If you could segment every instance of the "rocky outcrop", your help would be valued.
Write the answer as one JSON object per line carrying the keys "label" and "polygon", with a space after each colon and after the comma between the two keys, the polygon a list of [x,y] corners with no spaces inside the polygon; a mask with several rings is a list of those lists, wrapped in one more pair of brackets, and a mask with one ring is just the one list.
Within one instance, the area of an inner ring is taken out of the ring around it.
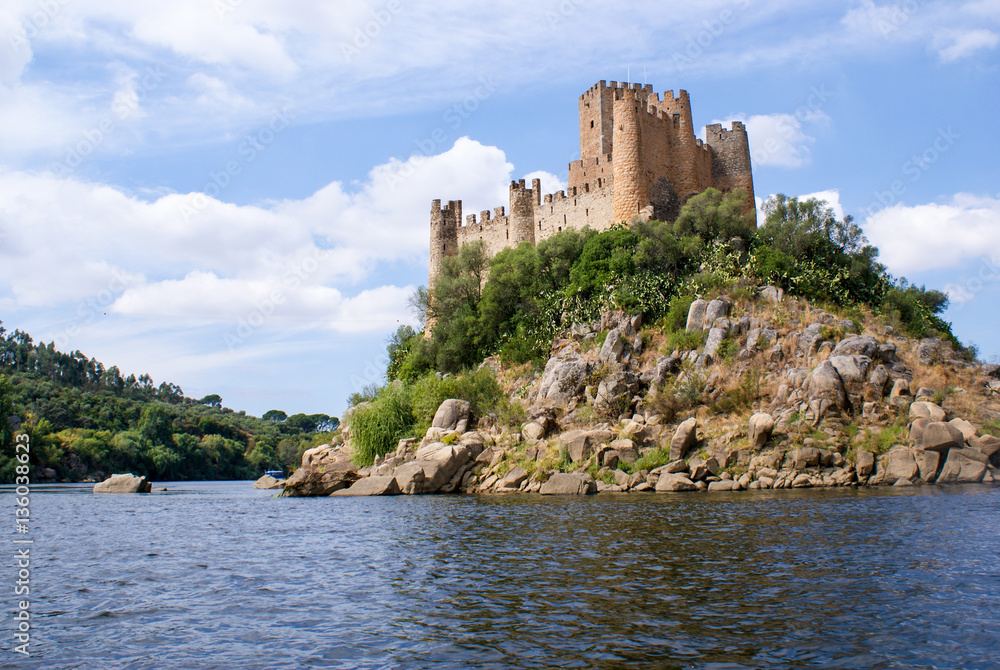
{"label": "rocky outcrop", "polygon": [[757,413],[752,415],[749,421],[749,437],[754,450],[757,451],[761,450],[772,434],[775,424],[773,417],[769,414],[765,413]]}
{"label": "rocky outcrop", "polygon": [[549,359],[543,372],[536,396],[535,403],[541,406],[558,406],[567,404],[573,399],[582,394],[588,370],[587,364],[579,355],[570,355],[564,358],[554,357]]}
{"label": "rocky outcrop", "polygon": [[697,420],[693,417],[681,423],[676,430],[670,444],[670,459],[673,460],[683,459],[687,453],[697,442]]}
{"label": "rocky outcrop", "polygon": [[540,486],[540,495],[589,495],[597,492],[596,480],[584,473],[559,473],[553,475]]}
{"label": "rocky outcrop", "polygon": [[138,477],[131,474],[117,474],[97,484],[93,488],[93,493],[149,493],[152,489],[152,484],[147,481],[145,477]]}
{"label": "rocky outcrop", "polygon": [[844,383],[836,369],[830,361],[822,361],[809,375],[806,382],[806,392],[813,421],[816,425],[827,413],[838,412],[847,409],[847,393]]}
{"label": "rocky outcrop", "polygon": [[254,488],[263,490],[278,489],[283,488],[285,482],[284,478],[280,480],[266,474],[259,478],[254,484]]}
{"label": "rocky outcrop", "polygon": [[327,496],[336,491],[349,487],[360,478],[358,471],[345,452],[330,445],[323,445],[309,450],[303,454],[301,466],[286,480],[282,495],[286,497],[298,497]]}
{"label": "rocky outcrop", "polygon": [[463,433],[467,430],[470,408],[470,404],[467,400],[450,399],[443,401],[436,412],[432,422],[432,427],[447,430],[453,430],[459,433]]}
{"label": "rocky outcrop", "polygon": [[416,460],[405,463],[397,468],[393,474],[401,493],[409,495],[440,492],[473,457],[471,450],[463,444],[451,445],[441,442],[435,442],[420,448],[416,453]]}
{"label": "rocky outcrop", "polygon": [[394,477],[390,476],[369,476],[358,480],[349,488],[339,490],[332,493],[331,496],[391,496],[400,494],[400,490]]}

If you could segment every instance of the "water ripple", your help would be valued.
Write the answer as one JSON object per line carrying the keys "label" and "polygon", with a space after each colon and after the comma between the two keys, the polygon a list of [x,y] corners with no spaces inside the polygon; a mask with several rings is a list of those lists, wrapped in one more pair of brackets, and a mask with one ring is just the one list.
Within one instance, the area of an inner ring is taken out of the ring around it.
{"label": "water ripple", "polygon": [[[552,500],[533,496],[278,500],[243,483],[169,484],[170,494],[137,497],[93,496],[83,487],[49,487],[33,496],[34,558],[32,577],[34,656],[18,668],[606,668],[630,666],[732,670],[747,668],[998,668],[994,650],[1000,648],[1000,490],[976,488],[869,491],[784,491],[742,495],[618,496]],[[5,652],[0,667],[15,667]]]}

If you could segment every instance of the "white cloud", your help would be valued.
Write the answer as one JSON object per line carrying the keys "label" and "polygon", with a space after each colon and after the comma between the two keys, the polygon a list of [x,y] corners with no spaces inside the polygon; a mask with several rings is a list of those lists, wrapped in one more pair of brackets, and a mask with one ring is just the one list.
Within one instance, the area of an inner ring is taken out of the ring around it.
{"label": "white cloud", "polygon": [[952,33],[941,37],[938,41],[950,43],[948,47],[940,48],[938,52],[942,62],[949,63],[971,55],[981,49],[995,49],[1000,43],[1000,35],[986,29],[978,29],[961,32],[956,34]]}
{"label": "white cloud", "polygon": [[735,115],[724,120],[715,120],[711,123],[727,124],[734,120],[742,121],[746,126],[750,147],[752,163],[756,166],[774,166],[794,168],[808,164],[811,160],[810,146],[816,139],[805,131],[825,127],[830,121],[830,117],[820,110],[809,110],[804,108],[794,114],[782,113],[763,115]]}
{"label": "white cloud", "polygon": [[535,171],[525,175],[524,178],[527,184],[530,184],[533,179],[540,179],[541,183],[541,194],[553,194],[558,191],[565,191],[567,187],[567,183],[554,174],[544,171]]}
{"label": "white cloud", "polygon": [[840,200],[840,192],[834,188],[798,196],[799,201],[805,201],[811,199],[815,199],[826,203],[832,209],[835,216],[839,219],[843,219],[845,212]]}
{"label": "white cloud", "polygon": [[508,184],[513,168],[500,149],[462,138],[442,154],[390,161],[371,170],[368,180],[351,193],[336,181],[304,199],[241,207],[201,194],[169,194],[148,202],[106,185],[0,170],[0,296],[10,308],[76,307],[104,294],[101,306],[118,315],[157,319],[184,319],[196,323],[225,322],[253,312],[260,303],[276,302],[285,318],[305,320],[348,332],[379,329],[403,315],[410,287],[371,286],[370,272],[381,262],[420,262],[426,253],[431,199],[463,199],[471,212],[506,204]]}
{"label": "white cloud", "polygon": [[949,301],[953,304],[963,304],[968,303],[974,300],[975,294],[971,292],[965,287],[952,283],[947,283],[942,290],[948,295]]}
{"label": "white cloud", "polygon": [[985,255],[1000,248],[1000,199],[958,193],[947,204],[930,204],[914,206],[897,205],[880,211],[867,219],[863,226],[867,237],[880,249],[880,260],[895,274],[906,274],[932,270],[970,268],[984,262]]}

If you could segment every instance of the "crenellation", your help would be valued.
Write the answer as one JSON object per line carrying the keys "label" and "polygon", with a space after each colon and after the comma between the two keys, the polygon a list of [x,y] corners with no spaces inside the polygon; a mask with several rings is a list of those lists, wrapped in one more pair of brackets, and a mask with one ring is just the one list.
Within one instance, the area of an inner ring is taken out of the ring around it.
{"label": "crenellation", "polygon": [[753,206],[753,184],[746,125],[736,120],[725,130],[720,123],[705,126],[705,142],[694,136],[689,94],[684,90],[654,93],[652,85],[601,80],[579,97],[580,159],[570,162],[567,188],[550,194],[542,194],[540,179],[532,179],[530,189],[524,179],[510,181],[510,214],[503,206],[494,208],[492,218],[489,210],[467,217],[465,226],[461,226],[461,201],[454,201],[442,208],[440,199],[432,202],[430,280],[432,284],[444,256],[456,253],[462,243],[482,239],[490,256],[526,241],[534,244],[568,228],[604,230],[617,223],[650,218],[673,220],[686,200],[712,186],[722,190],[745,189],[749,208]]}

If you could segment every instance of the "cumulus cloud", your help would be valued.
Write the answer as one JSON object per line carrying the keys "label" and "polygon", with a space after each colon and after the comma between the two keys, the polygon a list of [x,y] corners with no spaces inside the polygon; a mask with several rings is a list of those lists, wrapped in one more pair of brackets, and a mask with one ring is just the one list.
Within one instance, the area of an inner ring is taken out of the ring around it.
{"label": "cumulus cloud", "polygon": [[867,236],[880,250],[880,260],[895,274],[906,274],[933,270],[970,268],[990,259],[984,255],[1000,249],[1000,199],[969,194],[957,194],[948,203],[911,206],[899,204],[880,211],[867,219],[863,226]]}
{"label": "cumulus cloud", "polygon": [[471,212],[505,204],[512,167],[501,150],[462,137],[441,154],[394,160],[373,169],[365,182],[351,192],[335,181],[304,199],[240,206],[200,193],[166,195],[147,201],[107,185],[11,171],[0,171],[0,260],[0,296],[11,308],[73,307],[107,294],[102,304],[113,314],[154,319],[180,319],[200,323],[230,322],[258,311],[272,311],[277,317],[323,325],[344,332],[380,330],[406,314],[405,301],[413,287],[372,286],[372,271],[382,262],[420,262],[425,254],[431,199],[463,199]]}
{"label": "cumulus cloud", "polygon": [[725,125],[734,120],[742,121],[746,126],[750,147],[752,163],[756,166],[774,166],[796,168],[808,164],[811,160],[810,145],[816,141],[810,133],[829,124],[831,118],[820,110],[803,108],[793,114],[781,113],[762,115],[736,115],[724,120],[715,120],[711,123],[721,123]]}
{"label": "cumulus cloud", "polygon": [[568,183],[560,179],[557,175],[544,171],[535,171],[525,175],[524,178],[527,184],[530,184],[533,179],[540,179],[541,185],[541,190],[542,194],[553,194],[557,191],[561,190],[565,191]]}

